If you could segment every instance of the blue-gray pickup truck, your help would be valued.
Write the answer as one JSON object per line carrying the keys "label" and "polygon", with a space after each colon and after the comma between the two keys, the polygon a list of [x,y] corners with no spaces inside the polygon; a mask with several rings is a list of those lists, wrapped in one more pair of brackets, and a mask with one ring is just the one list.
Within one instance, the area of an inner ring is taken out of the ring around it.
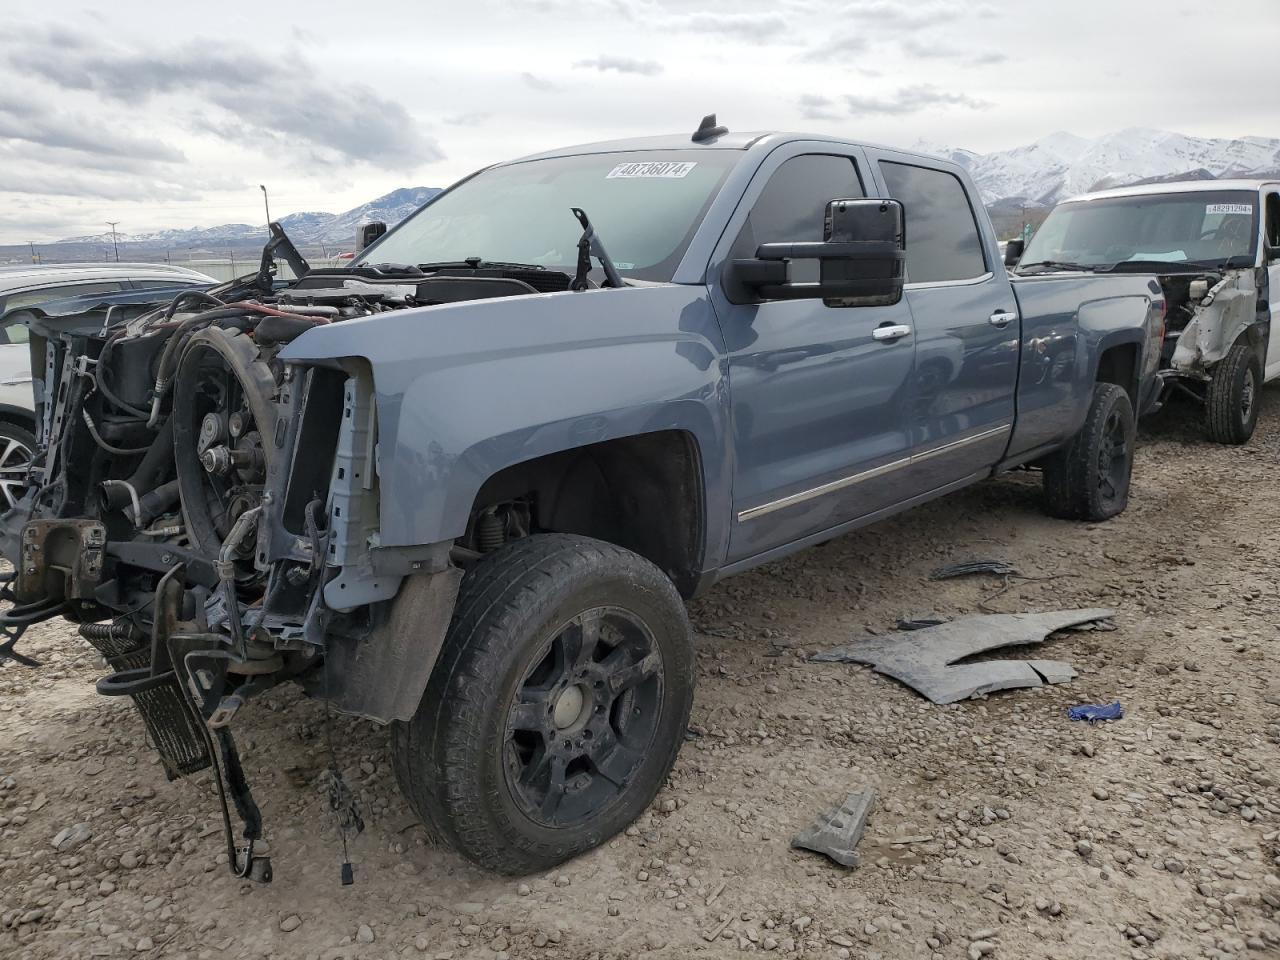
{"label": "blue-gray pickup truck", "polygon": [[[111,663],[99,692],[132,697],[171,777],[212,766],[243,825],[226,837],[235,873],[266,880],[270,865],[253,849],[261,824],[229,731],[248,700],[280,682],[294,682],[340,711],[390,724],[395,771],[409,802],[436,836],[484,866],[513,873],[543,869],[604,841],[650,804],[681,748],[696,675],[684,599],[732,575],[1019,466],[1042,470],[1048,510],[1061,517],[1103,521],[1126,507],[1134,445],[1134,411],[1150,401],[1163,332],[1164,296],[1151,277],[1086,275],[1007,277],[989,221],[964,170],[942,160],[825,136],[729,133],[709,118],[695,133],[566,148],[487,168],[453,186],[339,269],[311,269],[276,225],[257,273],[145,312],[34,318],[30,334],[40,434],[28,495],[0,522],[0,541],[14,566],[0,652],[28,660],[16,645],[26,624],[62,615]],[[331,793],[347,827],[361,822],[336,774]],[[298,281],[275,280],[276,261],[288,261]]]}

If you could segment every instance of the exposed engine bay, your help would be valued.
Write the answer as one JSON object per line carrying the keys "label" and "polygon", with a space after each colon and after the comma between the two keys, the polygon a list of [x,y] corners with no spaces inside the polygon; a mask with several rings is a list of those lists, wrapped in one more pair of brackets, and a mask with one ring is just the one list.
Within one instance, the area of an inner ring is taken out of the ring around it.
{"label": "exposed engine bay", "polygon": [[[0,520],[0,544],[14,568],[3,594],[15,605],[0,617],[0,658],[35,664],[14,648],[28,625],[60,615],[74,622],[114,670],[97,685],[101,695],[132,697],[171,779],[213,766],[222,795],[230,866],[237,876],[269,881],[270,864],[252,850],[262,826],[227,728],[248,698],[283,681],[297,680],[313,695],[380,720],[397,715],[377,700],[396,696],[396,678],[413,677],[414,664],[398,663],[388,603],[411,572],[420,596],[406,607],[425,624],[448,615],[461,573],[454,560],[471,553],[464,541],[373,559],[378,536],[378,439],[371,379],[336,362],[303,366],[281,361],[282,347],[315,327],[412,307],[570,289],[576,278],[548,268],[467,261],[454,264],[311,270],[276,224],[258,272],[204,292],[186,292],[162,307],[32,320],[30,341],[40,439],[27,496]],[[287,259],[299,280],[286,284],[275,279],[275,257]],[[233,841],[227,796],[244,824],[242,846]],[[473,536],[493,539],[492,522],[485,522]]]}
{"label": "exposed engine bay", "polygon": [[[1225,357],[1227,352],[1249,328],[1267,319],[1265,289],[1265,269],[1244,268],[1202,273],[1180,273],[1159,278],[1168,302],[1162,365],[1176,375],[1194,380],[1208,381],[1210,368]],[[1263,328],[1256,327],[1259,336]]]}

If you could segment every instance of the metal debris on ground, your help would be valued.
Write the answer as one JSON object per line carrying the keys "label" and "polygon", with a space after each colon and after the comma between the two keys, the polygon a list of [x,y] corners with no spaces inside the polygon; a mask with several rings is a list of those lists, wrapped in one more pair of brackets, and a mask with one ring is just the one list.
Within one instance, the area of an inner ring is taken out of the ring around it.
{"label": "metal debris on ground", "polygon": [[999,614],[967,617],[939,625],[891,633],[820,652],[810,657],[813,662],[849,662],[865,664],[915,689],[936,704],[946,704],[1004,689],[1031,687],[1066,682],[1078,675],[1068,663],[1044,660],[992,660],[969,663],[957,663],[966,658],[1002,647],[1043,643],[1051,634],[1076,624],[1110,618],[1116,614],[1112,609],[1082,609],[1031,614]]}
{"label": "metal debris on ground", "polygon": [[1092,705],[1081,705],[1068,708],[1067,714],[1069,719],[1073,721],[1086,721],[1092,724],[1107,721],[1121,719],[1124,715],[1123,707],[1118,700],[1110,704]]}
{"label": "metal debris on ground", "polygon": [[795,836],[790,843],[793,848],[804,849],[819,853],[846,867],[857,867],[859,859],[855,849],[862,838],[870,812],[874,805],[876,795],[874,790],[869,789],[862,792],[850,794],[840,806],[819,816],[813,824]]}
{"label": "metal debris on ground", "polygon": [[977,560],[950,564],[937,568],[930,574],[929,579],[935,581],[977,574],[988,574],[1006,576],[1015,576],[1020,574],[1015,566],[1007,562],[998,560]]}
{"label": "metal debris on ground", "polygon": [[914,631],[934,626],[938,626],[948,622],[945,618],[931,617],[921,617],[919,618],[905,618],[897,620],[897,629],[900,631]]}

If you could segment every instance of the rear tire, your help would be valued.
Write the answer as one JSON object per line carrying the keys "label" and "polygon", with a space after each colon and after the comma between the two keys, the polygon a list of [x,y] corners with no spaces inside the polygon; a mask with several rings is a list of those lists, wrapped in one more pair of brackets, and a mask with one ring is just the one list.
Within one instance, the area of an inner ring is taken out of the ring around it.
{"label": "rear tire", "polygon": [[1092,402],[1084,425],[1066,446],[1047,457],[1043,463],[1043,478],[1047,512],[1056,517],[1089,521],[1100,521],[1119,515],[1127,506],[1136,433],[1132,404],[1126,391],[1116,384],[1100,383],[1095,385]]}
{"label": "rear tire", "polygon": [[393,765],[406,799],[435,836],[485,868],[516,874],[544,870],[596,846],[630,824],[652,800],[670,772],[682,742],[692,702],[694,662],[686,610],[671,581],[652,564],[628,550],[583,537],[547,533],[519,540],[482,559],[465,577],[445,643],[415,717],[392,727]]}
{"label": "rear tire", "polygon": [[1263,379],[1263,371],[1255,351],[1246,344],[1237,344],[1230,349],[1227,355],[1214,370],[1208,387],[1206,399],[1206,430],[1210,439],[1221,444],[1243,444],[1252,437],[1258,417]]}
{"label": "rear tire", "polygon": [[29,489],[27,473],[37,447],[36,438],[25,428],[8,421],[0,421],[0,515],[14,506]]}

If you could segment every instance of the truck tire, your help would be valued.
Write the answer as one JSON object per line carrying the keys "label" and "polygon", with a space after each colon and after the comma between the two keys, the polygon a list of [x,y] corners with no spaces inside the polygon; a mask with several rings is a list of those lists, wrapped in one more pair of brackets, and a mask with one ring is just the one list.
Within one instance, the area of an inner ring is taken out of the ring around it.
{"label": "truck tire", "polygon": [[1135,421],[1131,401],[1126,391],[1116,384],[1100,383],[1095,385],[1092,402],[1083,427],[1066,446],[1052,454],[1043,461],[1043,479],[1047,510],[1056,517],[1089,521],[1100,521],[1119,515],[1127,505],[1135,442]]}
{"label": "truck tire", "polygon": [[584,537],[548,533],[518,540],[485,557],[464,577],[451,626],[418,710],[412,720],[392,725],[393,766],[409,803],[433,835],[483,867],[512,875],[544,870],[596,846],[630,824],[652,800],[670,772],[681,745],[693,700],[694,659],[686,610],[672,583],[657,567],[629,550]]}
{"label": "truck tire", "polygon": [[1226,356],[1215,368],[1207,390],[1206,403],[1206,429],[1210,439],[1221,444],[1243,444],[1251,438],[1258,418],[1263,374],[1256,352],[1246,344],[1237,344],[1231,348]]}
{"label": "truck tire", "polygon": [[0,515],[9,510],[26,494],[29,488],[27,473],[37,447],[37,441],[29,430],[10,421],[0,421]]}

